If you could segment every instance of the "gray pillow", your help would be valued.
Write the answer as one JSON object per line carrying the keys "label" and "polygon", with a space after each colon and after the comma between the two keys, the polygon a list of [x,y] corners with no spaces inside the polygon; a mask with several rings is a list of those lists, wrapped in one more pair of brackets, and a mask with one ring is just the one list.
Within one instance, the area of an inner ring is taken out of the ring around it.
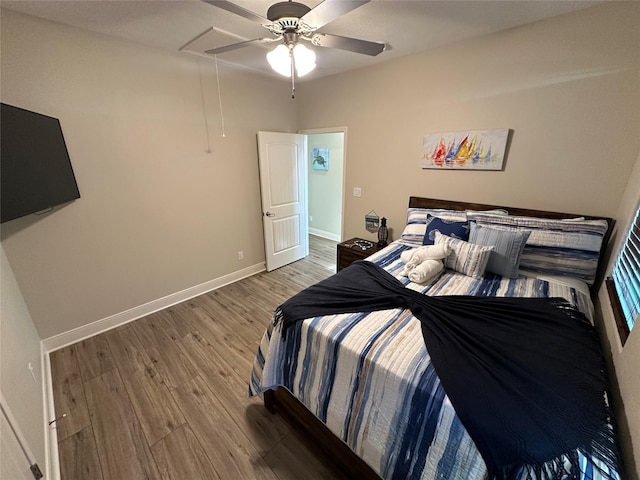
{"label": "gray pillow", "polygon": [[508,278],[517,278],[518,272],[520,261],[520,257],[531,232],[527,230],[505,230],[492,228],[476,224],[476,222],[470,222],[470,231],[469,242],[480,245],[490,246],[494,246],[485,270]]}

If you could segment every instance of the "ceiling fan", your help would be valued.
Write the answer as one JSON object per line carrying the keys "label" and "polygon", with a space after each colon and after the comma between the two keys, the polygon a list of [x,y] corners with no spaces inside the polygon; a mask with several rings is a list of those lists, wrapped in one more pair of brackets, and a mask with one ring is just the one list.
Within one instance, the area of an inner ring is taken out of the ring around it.
{"label": "ceiling fan", "polygon": [[205,2],[260,24],[272,33],[274,37],[260,38],[246,41],[208,50],[204,53],[215,55],[252,45],[273,43],[283,41],[267,55],[268,62],[276,72],[293,79],[295,75],[303,76],[315,68],[315,53],[301,44],[300,40],[309,41],[313,46],[334,48],[372,56],[376,56],[385,50],[386,44],[342,36],[320,33],[319,29],[343,15],[369,2],[369,0],[325,0],[312,9],[306,5],[291,0],[278,2],[269,7],[266,18],[227,0],[204,0]]}

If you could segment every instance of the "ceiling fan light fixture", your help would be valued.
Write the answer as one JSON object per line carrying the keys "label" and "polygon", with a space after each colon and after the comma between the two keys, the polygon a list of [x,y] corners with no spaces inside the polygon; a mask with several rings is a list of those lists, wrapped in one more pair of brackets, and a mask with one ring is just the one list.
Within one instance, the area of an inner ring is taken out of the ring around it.
{"label": "ceiling fan light fixture", "polygon": [[297,75],[301,77],[306,75],[316,68],[316,55],[314,51],[301,44],[296,44],[293,49],[293,55],[295,63],[296,71]]}
{"label": "ceiling fan light fixture", "polygon": [[281,44],[267,54],[267,59],[272,69],[283,76],[290,77],[292,68],[291,69],[292,55],[297,76],[302,77],[312,71],[316,66],[316,54],[312,50],[301,44],[296,44],[292,47],[289,45]]}
{"label": "ceiling fan light fixture", "polygon": [[287,77],[291,77],[291,56],[289,48],[285,44],[281,44],[267,54],[267,60],[273,70],[282,75]]}

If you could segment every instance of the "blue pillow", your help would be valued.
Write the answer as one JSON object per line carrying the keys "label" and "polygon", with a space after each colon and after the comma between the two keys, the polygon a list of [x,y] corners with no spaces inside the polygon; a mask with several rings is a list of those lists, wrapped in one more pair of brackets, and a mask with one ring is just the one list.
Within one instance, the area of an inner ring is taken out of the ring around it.
{"label": "blue pillow", "polygon": [[488,227],[471,222],[471,228],[469,242],[476,244],[490,246],[494,246],[485,270],[508,278],[517,278],[520,262],[520,258],[531,231],[525,230],[502,230]]}
{"label": "blue pillow", "polygon": [[426,230],[423,240],[423,245],[433,245],[435,241],[436,232],[439,232],[444,235],[461,240],[466,241],[469,239],[469,224],[466,220],[462,222],[458,221],[449,220],[428,214]]}

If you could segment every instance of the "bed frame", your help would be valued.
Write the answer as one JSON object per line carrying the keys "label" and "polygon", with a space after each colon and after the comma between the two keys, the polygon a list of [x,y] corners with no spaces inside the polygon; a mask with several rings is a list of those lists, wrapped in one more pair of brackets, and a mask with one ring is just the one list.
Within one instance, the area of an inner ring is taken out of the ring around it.
{"label": "bed frame", "polygon": [[[354,478],[366,480],[373,479],[380,479],[379,475],[359,457],[340,439],[333,434],[329,429],[289,392],[283,388],[264,392],[264,405],[272,413],[278,413],[294,428],[302,433],[304,437],[310,438],[324,456],[349,478]],[[611,237],[615,221],[611,218],[597,217],[586,215],[545,211],[485,204],[433,199],[412,196],[409,200],[409,208],[440,208],[452,210],[479,210],[506,209],[512,215],[520,215],[556,219],[582,217],[589,219],[605,219],[608,224],[608,229],[603,239],[600,255],[600,260],[595,282],[591,289],[591,295],[594,299],[603,280],[607,262],[604,253]]]}

